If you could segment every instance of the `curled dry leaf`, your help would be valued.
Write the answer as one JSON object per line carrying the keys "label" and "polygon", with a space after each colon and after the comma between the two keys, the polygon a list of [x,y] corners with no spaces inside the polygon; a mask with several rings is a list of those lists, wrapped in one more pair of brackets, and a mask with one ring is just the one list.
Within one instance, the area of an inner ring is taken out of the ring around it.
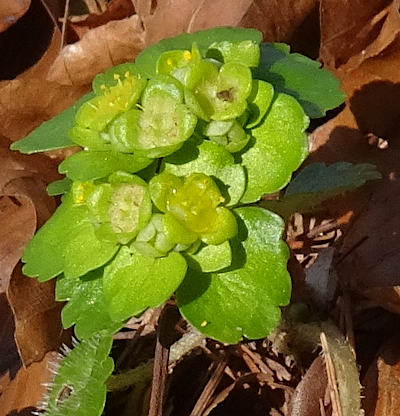
{"label": "curled dry leaf", "polygon": [[51,363],[55,363],[59,358],[57,352],[49,352],[40,362],[32,364],[26,368],[21,368],[14,379],[13,379],[6,385],[0,398],[0,408],[3,415],[30,415],[32,410],[35,410],[37,405],[46,389],[42,384],[47,382],[52,378],[50,370]]}
{"label": "curled dry leaf", "polygon": [[60,315],[63,304],[54,300],[54,282],[39,283],[36,279],[32,279],[23,275],[21,271],[21,264],[14,269],[7,294],[8,299],[14,313],[15,325],[15,337],[20,356],[25,366],[35,361],[41,360],[48,351],[58,350],[63,342],[68,340],[67,333],[63,333]]}
{"label": "curled dry leaf", "polygon": [[89,85],[96,74],[105,70],[110,67],[126,61],[132,61],[140,51],[144,49],[144,38],[143,31],[139,17],[134,15],[129,18],[119,21],[112,21],[102,26],[92,29],[83,36],[81,40],[73,44],[65,46],[55,60],[47,76],[48,81],[55,82],[59,84],[77,87]]}
{"label": "curled dry leaf", "polygon": [[18,354],[14,338],[14,332],[15,328],[13,315],[7,300],[6,296],[3,292],[0,296],[0,314],[1,318],[0,331],[0,337],[1,341],[0,346],[0,396],[6,383],[7,377],[1,377],[5,374],[8,374],[12,378],[20,366],[21,363]]}
{"label": "curled dry leaf", "polygon": [[376,56],[395,40],[400,31],[399,0],[382,0],[367,2],[360,0],[349,2],[345,0],[321,0],[320,5],[321,33],[321,40],[320,57],[326,65],[332,68],[339,68],[344,71],[354,70],[366,59]]}
{"label": "curled dry leaf", "polygon": [[[40,226],[55,209],[55,201],[48,197],[45,190],[46,183],[58,177],[55,171],[51,172],[47,159],[42,156],[31,158],[12,152],[8,149],[9,143],[5,138],[0,143],[0,163],[2,167],[2,174],[0,180],[0,293],[6,291],[11,273],[21,256],[24,248],[33,235],[37,227],[37,222]],[[41,165],[46,166],[44,170]]]}
{"label": "curled dry leaf", "polygon": [[68,20],[68,25],[74,32],[77,38],[80,39],[90,30],[103,25],[114,20],[121,20],[130,17],[135,13],[135,9],[131,0],[112,0],[107,5],[107,9],[103,13],[97,14],[90,14],[82,16],[71,16]]}
{"label": "curled dry leaf", "polygon": [[324,361],[319,355],[313,362],[300,382],[296,387],[289,405],[289,409],[288,416],[320,416],[320,400],[324,400],[328,382]]}
{"label": "curled dry leaf", "polygon": [[56,83],[49,82],[46,78],[47,73],[51,65],[58,54],[60,42],[60,33],[55,29],[50,46],[38,63],[22,74],[13,80],[0,82],[0,118],[2,121],[0,124],[0,134],[14,141],[23,137],[44,121],[51,118],[70,105],[86,92],[88,88],[66,87],[61,87]]}
{"label": "curled dry leaf", "polygon": [[0,3],[0,33],[4,31],[9,27],[15,23],[19,18],[23,16],[30,6],[31,0],[7,0],[9,1],[4,1]]}

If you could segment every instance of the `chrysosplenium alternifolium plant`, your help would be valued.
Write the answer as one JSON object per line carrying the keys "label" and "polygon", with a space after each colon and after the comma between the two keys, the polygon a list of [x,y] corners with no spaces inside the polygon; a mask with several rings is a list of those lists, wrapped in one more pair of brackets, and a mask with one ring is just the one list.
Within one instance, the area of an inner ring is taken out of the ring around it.
{"label": "chrysosplenium alternifolium plant", "polygon": [[[282,238],[285,222],[276,214],[254,205],[264,194],[277,192],[287,185],[293,172],[301,165],[308,153],[307,129],[310,117],[320,117],[343,101],[337,80],[315,62],[290,52],[284,44],[261,44],[260,32],[247,29],[219,28],[165,40],[141,53],[135,63],[121,64],[95,77],[92,91],[78,103],[12,147],[26,153],[77,145],[83,149],[65,160],[58,168],[67,178],[49,186],[52,194],[64,194],[58,209],[27,246],[23,256],[25,274],[43,281],[56,278],[56,299],[68,302],[61,313],[64,327],[75,325],[75,333],[82,342],[70,355],[68,365],[62,365],[49,396],[47,415],[99,415],[106,400],[104,382],[112,370],[108,353],[111,347],[111,335],[120,329],[129,318],[161,304],[175,294],[181,314],[203,334],[226,343],[238,343],[242,337],[261,338],[270,333],[280,321],[280,306],[289,303],[291,283],[286,267],[289,251]],[[346,165],[337,176],[341,178],[354,172]],[[59,399],[66,385],[68,389],[67,398]],[[346,189],[346,184],[338,183],[335,189]],[[292,196],[303,188],[297,184]],[[315,186],[306,187],[311,194]]]}

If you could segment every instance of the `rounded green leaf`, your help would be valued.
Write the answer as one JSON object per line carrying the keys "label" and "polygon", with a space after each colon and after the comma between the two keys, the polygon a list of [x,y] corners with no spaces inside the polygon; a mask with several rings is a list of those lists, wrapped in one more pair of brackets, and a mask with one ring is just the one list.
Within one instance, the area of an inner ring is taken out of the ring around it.
{"label": "rounded green leaf", "polygon": [[142,156],[112,152],[102,152],[82,151],[72,155],[63,161],[59,166],[59,172],[66,175],[70,179],[83,182],[98,179],[107,176],[116,171],[122,170],[126,172],[133,173],[143,169],[151,164],[152,160]]}
{"label": "rounded green leaf", "polygon": [[115,320],[123,320],[141,312],[149,307],[156,307],[169,298],[181,283],[186,273],[187,267],[185,259],[179,253],[171,252],[167,257],[157,258],[143,255],[134,248],[129,249],[126,245],[120,251],[113,261],[104,269],[104,290],[107,301],[106,306],[111,317]]}
{"label": "rounded green leaf", "polygon": [[276,192],[285,186],[289,181],[293,172],[298,168],[308,154],[308,138],[304,132],[308,125],[309,120],[299,103],[291,96],[284,94],[278,94],[271,106],[262,124],[252,130],[252,138],[247,149],[242,155],[242,165],[246,168],[248,180],[246,190],[240,201],[245,204],[259,200],[263,194]]}
{"label": "rounded green leaf", "polygon": [[152,208],[148,186],[140,177],[121,172],[118,172],[108,178],[111,183],[103,183],[96,185],[88,196],[83,198],[82,202],[87,204],[91,215],[91,220],[96,226],[96,234],[99,239],[110,242],[114,241],[125,244],[134,238],[142,228],[146,226],[151,216]]}
{"label": "rounded green leaf", "polygon": [[141,103],[143,106],[152,105],[152,101],[150,99],[155,96],[158,97],[166,97],[171,98],[177,102],[175,103],[183,103],[183,86],[174,78],[170,76],[166,75],[159,75],[154,78],[150,79],[146,87],[143,92]]}
{"label": "rounded green leaf", "polygon": [[202,172],[216,180],[218,186],[223,196],[226,200],[224,205],[231,206],[237,204],[244,192],[246,181],[244,170],[240,165],[234,164],[234,157],[225,149],[219,145],[208,141],[204,141],[197,145],[194,141],[187,141],[179,151],[170,156],[165,159],[164,170],[177,176],[186,176],[192,173]]}
{"label": "rounded green leaf", "polygon": [[207,52],[207,57],[209,57],[220,61],[224,63],[233,62],[240,62],[240,63],[250,67],[258,67],[260,56],[260,48],[257,42],[250,40],[244,40],[240,42],[223,41],[221,42],[215,42],[211,44]]}
{"label": "rounded green leaf", "polygon": [[202,333],[219,341],[233,344],[239,342],[243,336],[252,339],[263,338],[275,329],[280,319],[280,305],[286,305],[290,300],[291,282],[286,266],[290,251],[281,239],[284,228],[284,221],[275,214],[257,207],[237,208],[235,211],[239,218],[239,232],[237,237],[231,241],[232,249],[232,265],[226,271],[207,274],[190,271],[177,292],[179,309],[185,318]]}
{"label": "rounded green leaf", "polygon": [[25,264],[23,268],[24,274],[31,277],[38,277],[39,281],[46,281],[64,272],[71,277],[77,277],[101,266],[111,259],[119,247],[113,243],[99,241],[95,234],[93,225],[89,222],[87,206],[74,204],[71,194],[67,194],[63,199],[62,203],[53,215],[40,229],[26,247],[22,259]]}
{"label": "rounded green leaf", "polygon": [[253,84],[251,93],[248,99],[248,107],[250,115],[245,128],[252,128],[256,126],[260,123],[262,119],[265,115],[271,104],[274,96],[274,89],[272,84],[259,80],[253,80]]}
{"label": "rounded green leaf", "polygon": [[200,250],[194,254],[185,254],[189,269],[205,273],[217,271],[225,268],[230,266],[232,261],[232,254],[229,242],[225,241],[224,243],[217,245],[206,245],[200,248]]}
{"label": "rounded green leaf", "polygon": [[192,135],[197,123],[197,118],[189,109],[185,104],[177,104],[174,99],[166,95],[160,95],[156,93],[147,99],[147,104],[139,118],[139,133],[137,137],[132,137],[133,146],[137,152],[151,158],[162,157],[170,154],[179,149],[186,140]]}

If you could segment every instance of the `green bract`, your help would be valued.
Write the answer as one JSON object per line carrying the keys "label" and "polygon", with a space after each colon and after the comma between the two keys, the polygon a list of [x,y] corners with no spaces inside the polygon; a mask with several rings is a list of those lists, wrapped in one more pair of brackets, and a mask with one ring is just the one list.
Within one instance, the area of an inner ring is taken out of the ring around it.
{"label": "green bract", "polygon": [[[164,40],[141,53],[135,63],[121,64],[97,76],[93,82],[93,93],[13,146],[26,153],[78,145],[83,149],[66,159],[58,169],[68,177],[49,185],[49,194],[63,194],[61,205],[26,247],[23,257],[25,274],[43,281],[57,277],[56,294],[58,300],[68,302],[61,313],[64,327],[75,325],[76,334],[83,342],[79,349],[89,351],[91,343],[101,342],[109,349],[108,334],[115,332],[132,316],[163,303],[175,294],[182,313],[191,324],[206,335],[223,342],[236,343],[243,337],[264,338],[280,321],[280,306],[288,304],[290,297],[290,280],[286,267],[288,248],[282,240],[285,222],[277,215],[259,207],[243,206],[259,201],[264,194],[276,192],[285,187],[308,154],[308,141],[305,132],[309,122],[308,115],[320,115],[341,102],[343,97],[333,76],[309,60],[292,55],[281,45],[260,46],[261,33],[250,29],[219,28]],[[74,395],[63,407],[57,403],[57,392],[51,392],[50,414],[75,414]],[[104,398],[102,391],[90,411],[85,411],[88,416],[98,414]],[[310,87],[310,78],[305,75],[305,68],[311,69],[318,91],[314,93]],[[289,67],[293,62],[302,73],[297,79]],[[88,360],[88,371],[98,371]],[[109,373],[108,363],[100,379]],[[84,392],[80,391],[79,399],[85,403]],[[58,133],[52,148],[53,131]],[[63,381],[56,380],[58,390]]]}

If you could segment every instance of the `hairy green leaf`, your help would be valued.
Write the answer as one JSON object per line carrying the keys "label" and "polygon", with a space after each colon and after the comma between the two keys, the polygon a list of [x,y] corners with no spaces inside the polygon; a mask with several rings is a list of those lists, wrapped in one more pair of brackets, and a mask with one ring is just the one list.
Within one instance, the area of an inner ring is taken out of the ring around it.
{"label": "hairy green leaf", "polygon": [[340,89],[340,85],[339,80],[326,70],[320,68],[320,63],[304,56],[296,53],[291,54],[289,46],[284,44],[264,43],[261,46],[261,55],[260,64],[255,75],[256,78],[270,82],[274,87],[276,91],[286,93],[295,97],[300,103],[309,117],[314,118],[323,117],[327,110],[334,108],[341,104],[345,100],[345,95]]}
{"label": "hairy green leaf", "polygon": [[43,123],[24,138],[11,144],[11,150],[17,150],[25,154],[30,154],[69,147],[75,145],[69,136],[69,129],[73,126],[76,112],[83,103],[94,97],[94,93],[90,92],[82,97],[71,106],[50,120]]}
{"label": "hairy green leaf", "polygon": [[156,307],[169,298],[179,285],[183,279],[186,273],[187,267],[185,260],[179,253],[173,252],[169,253],[166,257],[156,258],[144,255],[135,249],[124,246],[112,262],[104,269],[104,290],[107,301],[107,307],[111,317],[115,320],[123,320],[141,312],[149,307]]}
{"label": "hairy green leaf", "polygon": [[104,408],[106,396],[106,387],[105,382],[111,373],[114,367],[113,361],[108,355],[111,349],[112,343],[112,334],[107,331],[102,331],[81,342],[72,350],[68,353],[61,363],[57,371],[56,375],[44,401],[44,416],[100,416]]}
{"label": "hairy green leaf", "polygon": [[242,163],[247,170],[248,182],[245,192],[240,201],[246,203],[257,201],[263,194],[275,192],[284,187],[289,181],[293,172],[298,168],[308,154],[308,139],[304,132],[308,125],[309,120],[299,103],[291,96],[279,93],[273,102],[262,124],[252,130],[253,138],[242,155]]}
{"label": "hairy green leaf", "polygon": [[79,278],[67,278],[64,274],[57,278],[56,287],[56,301],[69,301],[64,307],[61,314],[62,322],[64,328],[68,328],[75,324],[74,332],[79,339],[86,339],[92,336],[93,334],[102,330],[108,330],[113,333],[117,331],[122,325],[121,321],[116,322],[112,320],[105,307],[105,299],[103,287],[103,269],[101,268],[87,274]]}
{"label": "hairy green leaf", "polygon": [[191,34],[186,33],[172,38],[165,39],[149,47],[138,55],[135,61],[136,68],[146,77],[152,77],[156,75],[156,66],[158,59],[162,53],[171,50],[192,50],[192,43],[196,43],[202,55],[205,56],[209,46],[215,42],[221,42],[227,40],[233,42],[237,42],[247,40],[251,40],[260,43],[262,39],[262,35],[259,31],[252,29],[221,27],[202,31]]}
{"label": "hairy green leaf", "polygon": [[240,341],[243,336],[254,339],[264,337],[274,329],[280,320],[280,312],[279,305],[285,305],[289,302],[291,285],[290,277],[285,267],[289,256],[289,251],[285,243],[281,239],[284,228],[284,221],[274,213],[255,207],[235,208],[239,221],[239,230],[238,237],[232,240],[233,265],[223,272],[206,274],[193,272],[189,273],[177,291],[178,303],[181,312],[186,319],[201,332],[215,339],[232,344]]}

